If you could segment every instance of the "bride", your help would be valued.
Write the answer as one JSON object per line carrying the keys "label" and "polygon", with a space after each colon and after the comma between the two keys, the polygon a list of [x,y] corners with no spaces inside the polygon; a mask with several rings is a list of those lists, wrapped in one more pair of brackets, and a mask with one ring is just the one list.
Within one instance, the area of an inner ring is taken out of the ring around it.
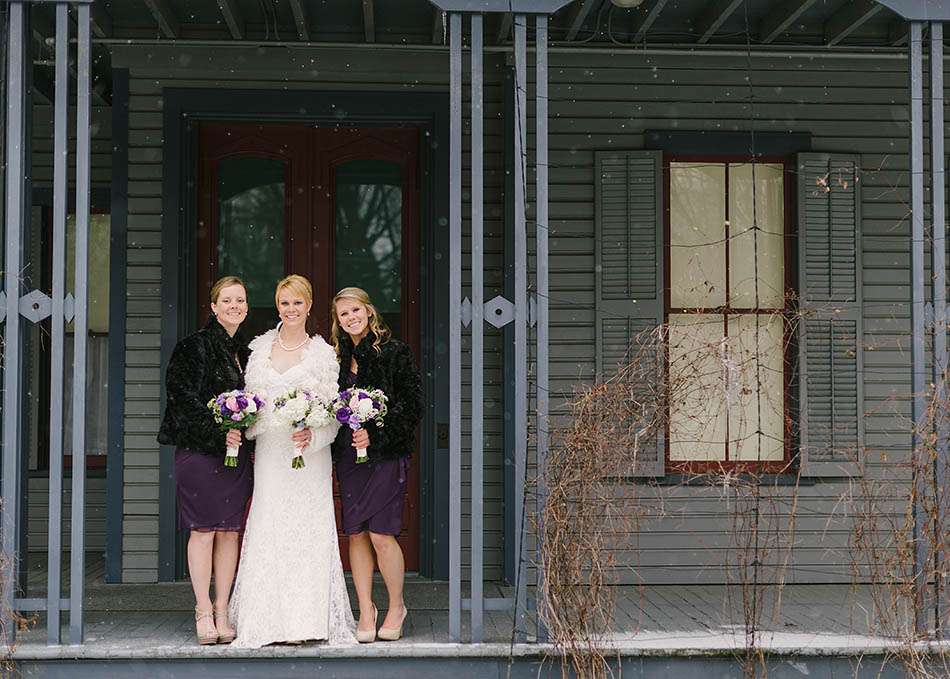
{"label": "bride", "polygon": [[[253,340],[245,377],[246,389],[262,396],[269,405],[248,432],[248,438],[256,438],[253,494],[230,611],[238,633],[232,646],[255,648],[271,643],[327,640],[331,643],[354,643],[355,624],[350,607],[339,552],[332,493],[330,443],[334,440],[339,424],[294,433],[274,417],[270,402],[298,387],[324,398],[333,398],[337,392],[338,366],[334,351],[318,334],[308,338],[305,324],[312,302],[312,287],[304,276],[290,275],[278,283],[275,295],[281,322],[278,327]],[[303,448],[304,468],[292,469],[291,460]]]}

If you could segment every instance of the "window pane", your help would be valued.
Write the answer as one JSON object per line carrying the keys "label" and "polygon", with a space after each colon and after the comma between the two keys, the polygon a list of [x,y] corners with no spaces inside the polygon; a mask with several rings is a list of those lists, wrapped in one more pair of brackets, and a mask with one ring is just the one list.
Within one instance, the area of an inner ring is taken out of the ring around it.
{"label": "window pane", "polygon": [[671,306],[682,308],[706,308],[724,306],[726,301],[725,252],[724,232],[725,218],[725,165],[713,163],[670,163],[670,224]]}
{"label": "window pane", "polygon": [[730,402],[729,417],[730,459],[749,461],[780,461],[784,459],[784,320],[781,315],[744,314],[729,317],[729,386]]}
{"label": "window pane", "polygon": [[719,314],[670,314],[669,319],[670,434],[669,453],[670,461],[725,461],[726,436],[725,383],[726,372],[721,351],[724,328],[724,316]]}
{"label": "window pane", "polygon": [[[87,318],[89,333],[108,333],[109,323],[109,296],[110,238],[111,220],[109,214],[90,214],[88,245],[87,291],[88,295]],[[67,240],[66,263],[66,291],[75,295],[75,249],[76,227],[75,215],[68,215],[66,227]],[[71,322],[68,327],[72,329],[73,325]]]}
{"label": "window pane", "polygon": [[340,165],[336,171],[336,288],[355,286],[364,288],[397,337],[402,337],[400,320],[402,280],[401,263],[402,170],[396,163],[376,160],[358,160]]}
{"label": "window pane", "polygon": [[253,309],[266,309],[268,316],[277,316],[273,311],[273,291],[275,283],[284,276],[285,187],[285,162],[273,159],[256,157],[241,157],[223,160],[219,166],[218,189],[219,211],[218,276],[235,275],[246,281],[249,306]]}
{"label": "window pane", "polygon": [[[783,166],[779,164],[757,164],[746,163],[729,165],[730,277],[730,306],[737,308],[784,308],[785,273],[784,264],[784,226],[785,218]],[[756,189],[754,211],[752,198],[753,172]],[[753,230],[753,223],[758,224],[758,232]]]}

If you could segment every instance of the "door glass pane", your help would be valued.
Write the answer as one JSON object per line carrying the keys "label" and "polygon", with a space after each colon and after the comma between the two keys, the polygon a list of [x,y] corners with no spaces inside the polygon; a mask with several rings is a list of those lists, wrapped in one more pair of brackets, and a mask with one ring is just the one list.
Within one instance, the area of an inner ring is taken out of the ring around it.
{"label": "door glass pane", "polygon": [[392,329],[395,336],[403,339],[400,314],[402,282],[401,269],[402,197],[403,171],[397,163],[375,160],[358,160],[345,163],[337,167],[335,206],[336,238],[335,287],[357,286],[366,290],[374,304]]}
{"label": "door glass pane", "polygon": [[284,276],[284,247],[286,220],[285,175],[286,166],[283,161],[258,157],[239,157],[222,161],[219,166],[218,187],[219,218],[218,231],[218,276],[235,275],[246,281],[250,311],[242,331],[249,336],[253,336],[276,324],[276,314],[273,298],[274,285]]}

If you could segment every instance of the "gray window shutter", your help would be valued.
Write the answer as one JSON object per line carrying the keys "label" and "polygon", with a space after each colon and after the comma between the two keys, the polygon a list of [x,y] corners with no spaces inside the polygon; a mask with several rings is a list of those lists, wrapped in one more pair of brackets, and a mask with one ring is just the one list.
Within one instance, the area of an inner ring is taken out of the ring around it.
{"label": "gray window shutter", "polygon": [[[598,382],[609,379],[629,357],[637,354],[644,343],[650,342],[646,355],[652,356],[657,379],[652,387],[662,383],[663,357],[652,331],[663,322],[663,184],[662,153],[653,151],[631,152],[604,152],[595,154],[595,236],[596,368]],[[641,446],[632,475],[651,477],[663,475],[665,462],[663,433],[652,432]]]}
{"label": "gray window shutter", "polygon": [[800,458],[803,476],[838,477],[860,475],[863,469],[864,434],[861,228],[859,170],[859,156],[806,153],[798,155],[799,289],[801,320],[799,328],[799,386]]}

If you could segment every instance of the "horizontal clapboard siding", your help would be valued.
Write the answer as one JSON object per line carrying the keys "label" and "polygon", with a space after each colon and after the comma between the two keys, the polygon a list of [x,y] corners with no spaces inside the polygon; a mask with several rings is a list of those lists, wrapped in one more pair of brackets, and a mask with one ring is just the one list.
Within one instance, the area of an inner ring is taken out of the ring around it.
{"label": "horizontal clapboard siding", "polygon": [[[860,196],[863,232],[863,296],[865,413],[840,413],[844,425],[837,434],[853,433],[857,416],[865,418],[866,476],[900,498],[907,490],[909,478],[904,466],[910,449],[909,404],[909,273],[906,75],[904,62],[831,59],[756,58],[751,61],[731,57],[647,56],[551,54],[550,89],[551,389],[562,397],[551,406],[556,423],[566,416],[564,404],[580,382],[593,380],[594,368],[595,243],[594,234],[595,152],[649,149],[646,130],[747,131],[753,118],[757,132],[810,132],[813,151],[858,155],[861,162]],[[724,582],[728,577],[732,520],[725,494],[714,490],[616,485],[617,497],[635,494],[662,518],[642,522],[639,533],[616,545],[617,577],[623,582]],[[846,498],[852,489],[848,482],[817,480],[813,486],[801,487],[790,578],[799,582],[848,581],[856,565],[849,546],[852,522]],[[833,275],[828,285],[836,293],[847,284]],[[891,502],[894,519],[905,507]]]}
{"label": "horizontal clapboard siding", "polygon": [[[106,479],[102,476],[87,478],[85,502],[85,551],[102,553],[105,549],[106,521]],[[48,503],[49,491],[48,478],[29,478],[28,487],[28,552],[44,551],[48,548],[49,529],[49,507]],[[62,497],[62,544],[64,550],[68,550],[71,543],[70,536],[71,506],[71,480],[68,476],[64,481],[64,489]]]}
{"label": "horizontal clapboard siding", "polygon": [[[129,144],[129,208],[127,378],[123,577],[125,582],[152,582],[158,578],[158,519],[159,449],[155,439],[158,430],[162,368],[160,364],[160,286],[163,274],[161,257],[163,128],[163,92],[165,88],[319,90],[446,91],[448,86],[448,61],[446,55],[368,53],[361,50],[319,50],[303,69],[298,57],[283,50],[189,50],[189,62],[183,65],[180,50],[169,46],[148,50],[116,48],[114,62],[130,67]],[[486,331],[486,397],[491,405],[485,409],[485,446],[486,578],[501,578],[503,559],[503,504],[504,491],[501,332],[489,327]],[[498,125],[485,125],[485,232],[486,300],[503,293],[503,129]],[[503,60],[492,56],[486,63],[484,112],[488,120],[500,119],[502,111]],[[470,495],[470,466],[467,456],[462,471],[466,498]],[[464,284],[470,283],[469,249],[466,241]],[[470,165],[470,148],[466,141],[462,169],[466,173]],[[463,368],[463,390],[468,391],[471,373]],[[463,432],[463,446],[469,450],[469,428]],[[466,531],[464,565],[470,563]],[[464,229],[469,230],[467,206]]]}

